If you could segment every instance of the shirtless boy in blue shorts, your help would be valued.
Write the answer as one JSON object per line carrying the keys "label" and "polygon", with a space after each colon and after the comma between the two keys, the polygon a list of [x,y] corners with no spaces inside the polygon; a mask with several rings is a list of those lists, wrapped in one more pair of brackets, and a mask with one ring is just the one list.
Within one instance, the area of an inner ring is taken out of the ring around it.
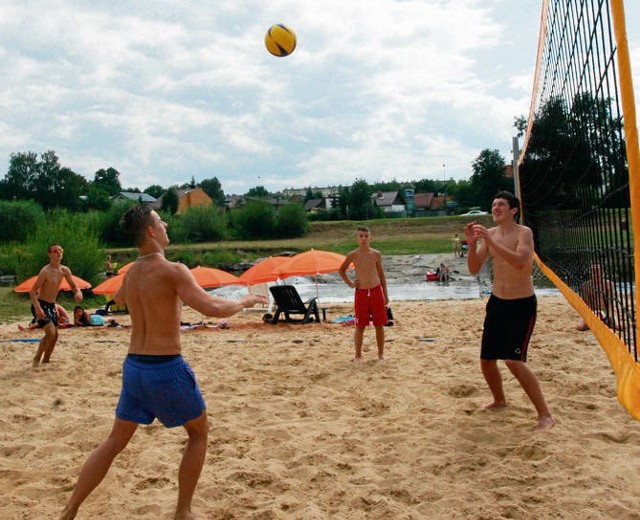
{"label": "shirtless boy in blue shorts", "polygon": [[[355,351],[355,362],[362,362],[362,346],[365,327],[372,322],[376,332],[376,340],[379,360],[384,360],[384,345],[385,339],[384,326],[388,322],[386,306],[389,302],[386,281],[380,252],[370,247],[371,233],[367,227],[361,226],[356,229],[356,237],[359,247],[348,254],[339,270],[339,274],[348,286],[355,289],[354,308],[356,317],[354,337]],[[352,263],[355,268],[356,274],[355,280],[351,280],[346,271]]]}
{"label": "shirtless boy in blue shorts", "polygon": [[192,274],[185,265],[166,261],[164,251],[169,242],[166,230],[167,225],[156,212],[145,206],[136,206],[128,211],[123,218],[125,230],[138,247],[140,255],[126,275],[122,286],[114,298],[117,304],[126,303],[131,317],[132,329],[128,354],[123,365],[122,388],[111,433],[90,455],[82,467],[76,486],[60,518],[60,520],[74,519],[81,504],[106,475],[115,457],[125,448],[140,424],[150,424],[156,417],[167,427],[183,426],[189,435],[178,473],[178,496],[175,520],[196,519],[191,510],[192,497],[204,462],[207,447],[208,425],[205,404],[191,369],[181,355],[180,328],[180,310],[182,302],[205,316],[227,317],[256,304],[268,304],[267,299],[261,295],[250,295],[237,302],[211,296],[197,284]]}
{"label": "shirtless boy in blue shorts", "polygon": [[533,286],[532,270],[534,246],[531,229],[517,223],[515,219],[520,207],[519,201],[511,192],[501,191],[495,196],[492,206],[492,217],[497,226],[489,229],[475,222],[467,224],[465,232],[469,247],[467,259],[468,268],[471,274],[479,272],[488,256],[492,257],[494,277],[492,293],[486,307],[481,353],[481,369],[494,399],[485,408],[499,408],[507,405],[497,360],[502,358],[534,405],[538,414],[537,431],[546,431],[554,426],[555,420],[548,409],[537,378],[526,365],[528,343],[536,320],[537,304]]}

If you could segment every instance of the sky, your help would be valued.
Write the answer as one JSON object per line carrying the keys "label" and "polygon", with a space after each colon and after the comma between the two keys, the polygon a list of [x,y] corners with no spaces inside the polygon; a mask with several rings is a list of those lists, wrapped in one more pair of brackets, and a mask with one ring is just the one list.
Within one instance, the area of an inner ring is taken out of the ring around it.
{"label": "sky", "polygon": [[[360,178],[368,182],[455,179],[469,179],[472,163],[483,149],[497,149],[510,163],[514,118],[529,113],[542,0],[325,0],[321,2],[240,0],[224,2],[146,0],[97,2],[77,0],[0,0],[0,179],[6,175],[11,153],[56,151],[61,164],[92,181],[97,170],[112,167],[119,171],[122,187],[168,186],[217,177],[225,194],[243,194],[256,185],[273,192],[289,188],[348,186]],[[273,23],[285,23],[297,33],[298,45],[294,53],[282,59],[269,54],[264,47],[264,34]],[[640,82],[640,1],[626,0],[627,27],[638,106]]]}

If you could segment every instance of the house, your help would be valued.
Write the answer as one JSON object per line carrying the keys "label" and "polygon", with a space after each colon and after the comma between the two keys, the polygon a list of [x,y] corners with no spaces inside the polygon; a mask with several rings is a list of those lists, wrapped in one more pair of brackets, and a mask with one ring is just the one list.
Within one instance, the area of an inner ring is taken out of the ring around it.
{"label": "house", "polygon": [[287,204],[289,204],[289,200],[285,198],[282,198],[278,196],[274,197],[270,197],[262,199],[263,201],[268,203],[269,204],[273,207],[276,213],[278,213],[281,208]]}
{"label": "house", "polygon": [[123,191],[111,197],[114,202],[119,201],[131,201],[143,204],[150,205],[156,202],[156,199],[150,195],[146,193],[134,192],[127,192]]}
{"label": "house", "polygon": [[[445,214],[445,199],[444,195],[432,193],[416,193],[414,196],[415,212],[415,216],[441,216]],[[447,202],[449,206],[452,202],[448,200]]]}
{"label": "house", "polygon": [[434,195],[431,202],[427,215],[436,216],[446,216],[446,208],[445,206],[446,200],[444,195]]}
{"label": "house", "polygon": [[304,203],[304,208],[305,212],[314,214],[323,212],[331,209],[332,207],[331,200],[325,197],[317,199],[310,199]]}
{"label": "house", "polygon": [[431,203],[434,197],[434,193],[415,193],[414,196],[415,216],[425,216],[429,214],[431,206]]}
{"label": "house", "polygon": [[[213,200],[202,188],[198,187],[197,188],[179,189],[175,190],[178,200],[178,206],[175,214],[185,213],[189,208],[203,206],[208,207],[213,205]],[[165,194],[162,194],[155,202],[149,205],[158,211],[163,207],[163,199]]]}
{"label": "house", "polygon": [[404,213],[406,208],[403,200],[400,196],[399,191],[393,192],[380,192],[374,193],[371,197],[374,204],[386,213]]}
{"label": "house", "polygon": [[180,214],[185,212],[192,207],[209,207],[213,205],[213,200],[201,187],[195,187],[197,188],[181,189],[177,190],[178,200],[178,206],[176,214]]}
{"label": "house", "polygon": [[240,195],[226,195],[224,203],[225,208],[229,209],[242,208],[245,204],[245,198]]}

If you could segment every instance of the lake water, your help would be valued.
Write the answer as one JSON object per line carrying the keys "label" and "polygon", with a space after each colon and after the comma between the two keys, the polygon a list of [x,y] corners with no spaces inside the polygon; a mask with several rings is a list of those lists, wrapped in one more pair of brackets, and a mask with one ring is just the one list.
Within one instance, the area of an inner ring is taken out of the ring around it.
{"label": "lake water", "polygon": [[[488,296],[491,289],[488,283],[481,283],[475,280],[455,280],[446,285],[435,282],[399,283],[388,283],[389,301],[451,300],[456,299],[476,299]],[[340,281],[320,283],[315,283],[313,277],[294,277],[285,279],[285,283],[294,285],[304,301],[317,296],[322,304],[333,303],[348,303],[353,301],[353,289]],[[216,295],[232,299],[239,299],[247,294],[247,288],[239,286],[227,286],[210,291]],[[540,296],[561,294],[556,288],[536,287],[536,294]]]}

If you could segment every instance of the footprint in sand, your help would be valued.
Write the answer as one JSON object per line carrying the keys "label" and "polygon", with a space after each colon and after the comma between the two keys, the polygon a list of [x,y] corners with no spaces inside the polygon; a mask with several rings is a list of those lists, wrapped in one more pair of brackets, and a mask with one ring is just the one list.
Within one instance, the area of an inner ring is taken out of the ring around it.
{"label": "footprint in sand", "polygon": [[448,392],[448,395],[455,398],[459,398],[468,397],[476,394],[478,390],[476,386],[467,384],[462,384],[451,387]]}

